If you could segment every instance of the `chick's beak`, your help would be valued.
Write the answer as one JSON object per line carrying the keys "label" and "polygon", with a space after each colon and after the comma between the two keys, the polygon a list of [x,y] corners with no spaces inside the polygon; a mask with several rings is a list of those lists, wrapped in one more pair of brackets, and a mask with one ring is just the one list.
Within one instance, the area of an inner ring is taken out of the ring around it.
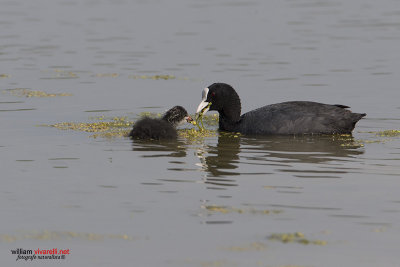
{"label": "chick's beak", "polygon": [[193,120],[191,116],[187,116],[186,118],[185,116],[186,121],[189,123],[191,123]]}

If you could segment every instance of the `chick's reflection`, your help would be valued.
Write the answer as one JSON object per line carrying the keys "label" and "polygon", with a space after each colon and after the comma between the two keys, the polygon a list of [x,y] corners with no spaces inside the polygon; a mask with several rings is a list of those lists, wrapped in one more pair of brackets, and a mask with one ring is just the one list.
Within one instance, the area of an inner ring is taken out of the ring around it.
{"label": "chick's reflection", "polygon": [[178,158],[187,156],[185,144],[179,141],[173,140],[166,141],[144,140],[134,140],[132,143],[132,151],[139,151],[143,152],[141,156],[142,157],[154,158],[159,157],[176,157]]}

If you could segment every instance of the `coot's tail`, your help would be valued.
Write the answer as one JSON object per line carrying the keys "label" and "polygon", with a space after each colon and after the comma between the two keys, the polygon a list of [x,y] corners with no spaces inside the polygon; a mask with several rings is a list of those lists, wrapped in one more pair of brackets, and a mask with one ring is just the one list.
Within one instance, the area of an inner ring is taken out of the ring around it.
{"label": "coot's tail", "polygon": [[362,118],[367,115],[365,114],[367,113],[353,113],[353,116],[355,120],[355,122],[357,122]]}
{"label": "coot's tail", "polygon": [[351,113],[351,117],[352,121],[351,125],[350,132],[351,133],[355,127],[356,123],[365,116],[366,116],[366,113]]}
{"label": "coot's tail", "polygon": [[[347,110],[348,118],[347,120],[348,124],[342,129],[344,130],[343,133],[347,133],[351,134],[351,133],[354,129],[357,122],[361,119],[366,116],[366,113],[354,113],[349,110]],[[338,104],[333,105],[335,106],[343,109],[347,109],[350,108],[349,106]]]}

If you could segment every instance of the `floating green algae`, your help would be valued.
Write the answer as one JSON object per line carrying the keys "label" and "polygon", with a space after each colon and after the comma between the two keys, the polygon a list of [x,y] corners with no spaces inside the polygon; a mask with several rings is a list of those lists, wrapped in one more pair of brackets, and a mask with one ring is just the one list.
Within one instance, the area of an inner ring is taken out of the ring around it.
{"label": "floating green algae", "polygon": [[[194,128],[182,128],[184,129],[179,129],[177,130],[178,134],[179,137],[192,140],[204,138],[214,137],[217,136],[217,131],[204,129],[200,131],[201,130],[197,130]],[[160,113],[148,112],[141,112],[138,117],[141,118],[147,117],[152,118],[161,118],[162,114]],[[210,115],[212,116],[204,116],[205,120],[206,125],[211,125],[215,119],[219,118],[215,116]],[[190,124],[196,125],[193,120]]]}
{"label": "floating green algae", "polygon": [[400,130],[385,130],[383,131],[379,131],[374,132],[372,131],[367,133],[373,133],[377,136],[382,137],[399,137],[400,135]]}
{"label": "floating green algae", "polygon": [[53,69],[51,70],[45,70],[41,72],[45,73],[50,75],[41,79],[74,79],[79,78],[77,74],[75,72],[59,69]]}
{"label": "floating green algae", "polygon": [[381,131],[360,131],[359,133],[369,134],[373,135],[367,138],[369,139],[358,139],[354,140],[349,137],[348,140],[343,139],[345,142],[341,146],[351,147],[354,146],[362,147],[366,144],[379,143],[387,143],[385,142],[391,141],[398,137],[400,137],[400,130],[385,130]]}
{"label": "floating green algae", "polygon": [[65,130],[71,130],[95,133],[89,137],[97,138],[98,137],[107,137],[107,138],[127,136],[129,132],[129,128],[132,127],[133,123],[132,121],[129,121],[127,117],[114,117],[111,119],[107,119],[103,117],[91,118],[97,120],[96,122],[88,122],[82,123],[70,122],[66,122],[58,123],[50,125],[45,125],[47,126],[54,127],[58,129]]}
{"label": "floating green algae", "polygon": [[306,245],[311,244],[316,245],[320,245],[322,246],[327,244],[327,242],[322,240],[313,240],[307,239],[303,233],[299,232],[294,232],[296,233],[277,233],[273,234],[268,237],[269,240],[279,241],[283,243],[297,243]]}
{"label": "floating green algae", "polygon": [[203,115],[203,121],[206,125],[211,126],[217,126],[219,122],[219,115],[217,114],[211,114],[209,115]]}
{"label": "floating green algae", "polygon": [[224,137],[235,138],[237,138],[243,135],[239,132],[220,132],[219,134]]}
{"label": "floating green algae", "polygon": [[218,134],[216,130],[210,130],[205,128],[204,125],[205,124],[208,126],[214,126],[218,124],[218,116],[219,115],[215,114],[213,115],[209,115],[205,116],[201,115],[201,122],[199,122],[199,116],[195,119],[197,120],[190,122],[195,126],[197,126],[197,130],[196,128],[186,129],[182,129],[178,131],[179,136],[188,139],[193,140],[201,138],[215,137]]}
{"label": "floating green algae", "polygon": [[150,118],[161,118],[162,114],[161,113],[147,112],[142,112],[139,114],[139,118],[149,117]]}
{"label": "floating green algae", "polygon": [[175,79],[177,78],[173,75],[131,75],[127,77],[129,78],[136,79],[142,79],[159,80],[166,80]]}
{"label": "floating green algae", "polygon": [[94,77],[108,77],[115,78],[121,76],[117,73],[99,73],[94,75],[96,76]]}
{"label": "floating green algae", "polygon": [[78,239],[90,241],[102,241],[108,239],[133,240],[132,237],[125,234],[105,234],[91,233],[87,233],[68,231],[54,231],[44,230],[42,231],[32,231],[16,235],[0,234],[0,241],[3,242],[9,242],[9,243],[18,241],[23,240],[41,240],[48,241],[61,240]]}
{"label": "floating green algae", "polygon": [[155,75],[147,75],[141,74],[143,75],[136,74],[132,74],[134,75],[129,75],[128,78],[138,80],[140,79],[145,80],[172,80],[191,81],[200,81],[202,80],[198,78],[184,77],[178,77],[174,75],[165,74]]}
{"label": "floating green algae", "polygon": [[[92,117],[88,118],[93,122],[63,122],[47,125],[40,125],[43,126],[47,126],[56,128],[62,130],[70,130],[86,132],[93,134],[89,136],[93,138],[102,137],[106,138],[123,137],[127,137],[134,123],[125,116],[119,117],[107,118],[103,116],[98,117]],[[184,128],[182,129],[178,129],[178,135],[179,137],[191,140],[198,140],[205,138],[213,137],[217,136],[217,130],[206,130],[200,131],[193,128]],[[143,112],[139,114],[138,119],[145,117],[156,118],[160,118],[162,114],[161,113]],[[207,123],[212,121],[215,119],[215,115],[213,118],[207,118]]]}
{"label": "floating green algae", "polygon": [[205,107],[197,114],[196,119],[195,121],[192,121],[192,124],[197,126],[200,131],[206,130],[205,129],[203,122],[203,119],[205,111],[213,104],[210,101],[206,107]]}
{"label": "floating green algae", "polygon": [[3,90],[3,92],[8,93],[9,93],[14,96],[21,97],[29,97],[27,98],[36,97],[49,97],[68,96],[72,96],[72,94],[66,93],[49,93],[42,91],[26,89],[27,88],[16,88],[12,89],[9,89]]}
{"label": "floating green algae", "polygon": [[[205,138],[214,137],[218,134],[216,130],[210,130],[206,129],[198,130],[194,128],[183,128],[177,130],[178,134],[179,137],[192,140],[200,139]],[[213,115],[209,115],[203,116],[204,122],[207,126],[213,126],[218,124],[218,116],[219,115],[215,114]],[[148,112],[141,112],[138,117],[139,119],[144,117],[157,118],[161,118],[162,114],[160,113]],[[195,123],[194,121],[190,123],[196,126],[196,121]],[[190,116],[193,117],[193,115]]]}
{"label": "floating green algae", "polygon": [[377,139],[372,140],[362,139],[356,139],[350,134],[337,134],[333,135],[332,136],[332,140],[335,141],[339,141],[341,142],[340,146],[350,148],[358,148],[363,147],[366,145],[364,144],[377,143],[382,143],[386,141],[387,140]]}
{"label": "floating green algae", "polygon": [[[128,78],[137,80],[141,79],[142,80],[174,80],[172,79],[188,81],[191,80],[196,80],[188,77],[177,77],[173,75],[166,74],[154,75],[140,75],[134,74],[132,75],[128,75]],[[121,74],[117,73],[98,73],[94,74],[91,74],[95,77],[102,78],[106,77],[111,78],[117,78],[121,76]]]}
{"label": "floating green algae", "polygon": [[198,127],[199,131],[201,131],[205,130],[205,128],[203,122],[203,113],[201,112],[196,118],[196,119],[197,120],[190,122],[194,125]]}
{"label": "floating green algae", "polygon": [[353,136],[350,134],[335,134],[331,136],[333,142],[334,141],[339,141],[341,142],[340,146],[344,147],[353,148],[359,148],[364,146],[364,143],[360,140],[355,140]]}
{"label": "floating green algae", "polygon": [[220,213],[225,214],[232,213],[245,214],[243,213],[250,214],[265,214],[263,215],[272,214],[278,214],[284,212],[281,210],[262,210],[250,208],[246,209],[240,208],[231,207],[214,205],[209,205],[207,206],[202,206],[202,208],[210,212],[216,213]]}
{"label": "floating green algae", "polygon": [[194,128],[190,128],[192,129],[179,129],[178,132],[179,137],[192,140],[203,138],[206,138],[213,137],[217,136],[217,132],[212,130],[205,130],[207,129],[201,130],[197,130]]}

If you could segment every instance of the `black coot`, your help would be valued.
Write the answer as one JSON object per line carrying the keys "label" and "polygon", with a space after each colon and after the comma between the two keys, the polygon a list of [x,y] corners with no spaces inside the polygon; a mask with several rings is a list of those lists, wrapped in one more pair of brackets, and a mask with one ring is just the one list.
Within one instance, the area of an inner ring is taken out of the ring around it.
{"label": "black coot", "polygon": [[192,121],[192,119],[184,108],[180,106],[175,106],[166,112],[161,119],[153,118],[146,117],[136,122],[133,127],[129,135],[129,137],[136,139],[157,139],[155,140],[164,139],[173,139],[177,137],[177,132],[175,128],[182,123]]}
{"label": "black coot", "polygon": [[220,130],[232,132],[238,132],[249,135],[296,134],[350,134],[359,120],[367,114],[364,113],[353,113],[346,109],[350,107],[342,105],[332,105],[306,101],[294,101],[268,105],[251,111],[241,115],[241,105],[239,96],[236,92],[230,85],[223,83],[215,83],[203,90],[202,101],[198,106],[197,113],[204,113],[210,110],[215,110],[219,112],[219,126]]}

